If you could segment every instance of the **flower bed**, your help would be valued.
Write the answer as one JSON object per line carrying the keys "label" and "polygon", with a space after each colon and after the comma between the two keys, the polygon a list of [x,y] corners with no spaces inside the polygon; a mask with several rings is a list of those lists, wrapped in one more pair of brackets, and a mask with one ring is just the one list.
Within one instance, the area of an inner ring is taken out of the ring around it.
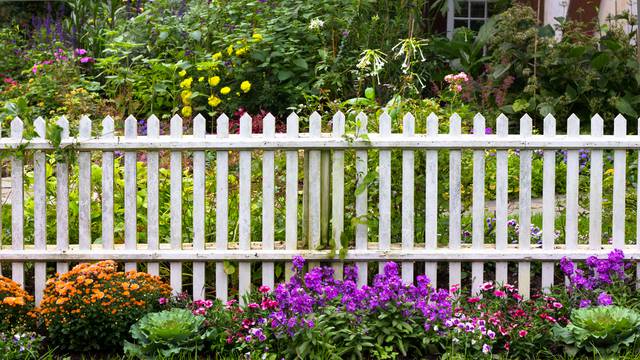
{"label": "flower bed", "polygon": [[[68,273],[49,280],[41,308],[28,310],[33,300],[9,279],[0,278],[2,302],[15,304],[0,308],[4,320],[14,313],[18,303],[26,306],[11,328],[5,326],[0,337],[0,349],[12,359],[37,358],[37,354],[47,351],[63,354],[67,351],[110,350],[141,359],[170,357],[195,358],[205,356],[257,359],[337,359],[350,358],[383,359],[438,358],[450,359],[479,358],[552,358],[560,354],[583,356],[622,356],[635,353],[640,326],[640,314],[636,310],[640,299],[633,285],[632,263],[624,261],[623,251],[615,250],[605,259],[590,257],[582,265],[563,258],[559,266],[569,283],[524,299],[513,285],[485,282],[477,294],[470,295],[456,286],[450,289],[436,289],[425,275],[418,275],[415,284],[403,284],[396,263],[388,262],[369,286],[357,286],[358,270],[356,266],[347,266],[341,279],[335,278],[332,267],[315,267],[305,272],[305,260],[299,256],[293,259],[293,278],[272,290],[262,285],[241,303],[234,299],[225,303],[218,300],[190,300],[187,294],[169,297],[169,288],[157,278],[141,272],[118,272],[116,263],[110,261],[79,265]],[[34,326],[34,317],[41,327]]]}

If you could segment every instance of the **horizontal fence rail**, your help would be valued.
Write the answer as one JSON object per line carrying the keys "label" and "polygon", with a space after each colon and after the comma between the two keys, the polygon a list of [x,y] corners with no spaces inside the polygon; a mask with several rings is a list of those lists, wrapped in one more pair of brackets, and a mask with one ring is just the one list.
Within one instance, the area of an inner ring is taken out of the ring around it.
{"label": "horizontal fence rail", "polygon": [[[163,135],[158,117],[147,118],[145,135],[139,135],[138,121],[130,116],[124,122],[123,131],[117,133],[113,118],[106,117],[97,131],[87,116],[80,119],[76,135],[71,138],[68,119],[59,118],[56,139],[47,139],[47,125],[41,117],[32,122],[36,135],[27,141],[22,119],[13,119],[9,136],[0,138],[0,150],[9,156],[5,172],[10,174],[11,191],[4,206],[11,206],[10,227],[11,245],[0,244],[0,265],[10,263],[11,278],[22,284],[30,283],[24,275],[33,273],[33,290],[40,301],[51,262],[61,274],[76,262],[112,259],[123,262],[126,270],[144,269],[153,274],[166,274],[175,292],[183,291],[184,270],[188,272],[194,298],[206,297],[205,287],[214,287],[217,298],[228,299],[231,284],[237,284],[237,294],[245,293],[258,283],[273,287],[277,279],[290,277],[291,257],[302,254],[313,265],[327,262],[341,276],[343,262],[355,262],[360,268],[359,284],[368,283],[372,262],[400,261],[404,281],[412,282],[417,272],[427,274],[435,284],[458,285],[467,280],[475,293],[485,281],[515,281],[523,295],[528,296],[534,281],[544,290],[558,281],[556,262],[565,256],[580,260],[592,255],[604,256],[613,248],[623,248],[628,258],[640,258],[640,240],[626,246],[625,217],[628,206],[640,208],[640,195],[636,204],[627,204],[627,170],[629,153],[640,150],[640,135],[627,135],[625,117],[615,117],[613,134],[604,135],[604,121],[598,114],[591,119],[589,136],[580,132],[580,120],[573,115],[567,119],[567,134],[556,134],[556,118],[545,117],[543,134],[532,134],[532,119],[526,114],[519,122],[519,134],[509,134],[509,119],[502,114],[495,120],[495,129],[488,135],[484,116],[477,114],[465,134],[458,114],[443,120],[432,114],[421,120],[427,133],[417,133],[415,117],[409,113],[399,120],[401,131],[393,133],[392,118],[386,113],[373,120],[360,112],[346,125],[347,117],[340,112],[325,120],[316,112],[302,122],[295,113],[286,118],[286,133],[276,133],[276,119],[270,114],[261,120],[261,134],[252,134],[252,118],[246,114],[239,119],[239,134],[230,134],[228,116],[215,118],[215,134],[207,133],[207,120],[198,114],[186,128],[183,119],[175,115]],[[532,241],[532,180],[542,175],[541,242]],[[613,170],[611,214],[604,214],[603,155],[612,152]],[[47,160],[50,154],[63,151],[78,156],[55,158],[55,204],[47,203]],[[160,222],[160,172],[168,169],[170,215],[167,224]],[[579,200],[582,151],[589,151],[588,206],[584,209]],[[488,163],[495,164],[494,209],[488,210],[486,189]],[[33,198],[32,220],[33,243],[25,244],[25,198]],[[556,176],[567,175],[560,227],[558,222]],[[463,208],[462,177],[472,172],[470,209]],[[77,201],[77,243],[69,243],[69,213]],[[123,237],[116,238],[114,208],[124,206]],[[92,207],[100,209],[100,242],[92,237]],[[115,202],[117,192],[115,163],[123,166],[121,205]],[[55,206],[55,239],[47,237],[48,207]],[[517,210],[510,209],[509,192],[514,180],[513,170],[517,168]],[[533,152],[542,152],[543,174],[532,172]],[[139,187],[145,188],[145,223],[139,222]],[[611,215],[611,243],[607,242],[602,231],[604,215]],[[190,239],[184,240],[184,209],[191,211]],[[520,222],[516,240],[509,239],[509,223],[514,216]],[[191,204],[184,204],[184,176],[190,176]],[[579,239],[579,223],[588,219],[588,239]],[[471,236],[467,242],[461,219],[470,216]],[[556,169],[558,152],[566,152],[566,168]],[[394,237],[392,219],[401,217],[401,231]],[[486,239],[487,217],[496,238],[491,243]],[[251,232],[254,220],[261,224],[260,240]],[[214,194],[213,211],[206,212],[206,196]],[[102,167],[98,185],[92,174],[93,165]],[[518,164],[509,163],[509,151],[518,151]],[[419,214],[424,230],[417,239],[416,224]],[[286,263],[285,275],[277,275],[276,264]],[[472,166],[462,157],[464,151],[472,152]],[[160,238],[160,227],[169,227],[169,237]],[[558,228],[565,232],[563,244],[556,241]],[[70,174],[77,170],[77,184],[70,184]],[[531,264],[542,262],[537,278]],[[228,262],[237,262],[237,271],[228,271]],[[140,179],[139,163],[143,163],[146,179]],[[446,185],[438,178],[441,172],[449,175]],[[253,265],[260,264],[261,274],[257,280]],[[32,186],[25,188],[25,175],[32,177]],[[207,270],[207,263],[216,264],[211,276]],[[237,222],[231,224],[230,214],[237,211]],[[262,213],[256,214],[252,207],[259,203]],[[377,119],[378,130],[367,125]],[[448,121],[448,129],[441,133],[443,121]],[[280,167],[275,160],[281,157],[286,160]],[[416,168],[423,174],[418,185]],[[371,209],[376,210],[372,228]],[[262,167],[251,166],[258,159]]]}

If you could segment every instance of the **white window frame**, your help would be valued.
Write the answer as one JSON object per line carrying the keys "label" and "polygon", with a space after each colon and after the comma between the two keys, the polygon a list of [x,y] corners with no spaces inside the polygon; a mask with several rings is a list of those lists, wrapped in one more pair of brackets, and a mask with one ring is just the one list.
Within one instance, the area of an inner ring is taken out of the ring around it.
{"label": "white window frame", "polygon": [[[448,0],[447,23],[447,35],[450,39],[453,35],[455,20],[466,20],[468,28],[471,20],[480,20],[485,21],[489,18],[488,11],[488,4],[491,0],[460,0],[468,3],[466,16],[455,16],[455,0]],[[471,2],[480,2],[484,3],[484,18],[475,17],[471,17]]]}

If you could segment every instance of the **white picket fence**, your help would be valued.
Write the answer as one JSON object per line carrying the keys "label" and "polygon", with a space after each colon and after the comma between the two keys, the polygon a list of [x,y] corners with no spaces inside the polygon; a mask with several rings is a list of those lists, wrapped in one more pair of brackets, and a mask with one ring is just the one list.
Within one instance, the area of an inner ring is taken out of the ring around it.
{"label": "white picket fence", "polygon": [[[36,298],[41,299],[46,277],[46,262],[57,262],[57,272],[67,271],[69,262],[111,259],[124,262],[127,270],[136,269],[136,263],[148,263],[148,272],[159,274],[159,262],[170,262],[170,283],[175,292],[182,290],[182,262],[193,262],[193,293],[196,298],[204,297],[205,262],[216,262],[215,284],[216,296],[225,300],[228,295],[228,280],[223,261],[238,261],[239,293],[251,290],[251,262],[262,262],[262,283],[274,287],[274,262],[290,261],[298,253],[313,262],[328,261],[340,272],[343,261],[356,262],[360,268],[360,284],[367,283],[368,262],[400,261],[403,280],[414,281],[414,262],[425,263],[425,273],[434,281],[438,277],[437,262],[448,262],[449,285],[461,284],[461,262],[471,262],[473,290],[488,280],[507,281],[508,262],[518,262],[518,287],[524,295],[530,294],[531,262],[542,261],[542,288],[554,284],[554,263],[566,255],[578,260],[594,254],[604,255],[612,247],[602,242],[603,150],[614,149],[613,248],[623,248],[631,259],[640,255],[640,245],[625,245],[626,152],[640,149],[640,136],[626,136],[626,119],[621,116],[616,117],[614,135],[603,135],[603,119],[596,115],[591,120],[591,135],[580,135],[580,120],[572,115],[568,120],[568,135],[557,135],[553,116],[544,118],[544,135],[532,135],[532,119],[526,115],[520,119],[520,135],[508,135],[508,117],[498,116],[496,135],[485,135],[485,118],[475,115],[473,134],[461,134],[461,118],[456,114],[451,117],[449,134],[438,134],[438,118],[432,114],[427,118],[427,134],[415,134],[415,118],[409,113],[403,117],[402,134],[392,133],[391,119],[386,113],[380,117],[378,133],[368,133],[367,115],[357,115],[357,138],[345,137],[345,116],[340,112],[331,117],[332,132],[322,133],[322,117],[316,112],[309,117],[309,134],[299,134],[299,118],[294,113],[288,117],[286,134],[276,134],[274,116],[265,116],[263,134],[252,134],[251,118],[246,114],[241,118],[239,135],[229,135],[229,119],[224,114],[217,119],[216,135],[206,134],[204,117],[198,116],[193,119],[193,135],[183,135],[183,120],[175,115],[171,120],[169,135],[160,135],[159,120],[154,116],[148,118],[147,136],[137,136],[137,121],[132,117],[126,118],[123,137],[114,135],[114,121],[109,116],[102,121],[102,137],[91,137],[92,122],[86,117],[81,118],[78,138],[69,138],[68,121],[62,117],[57,124],[64,129],[61,147],[71,146],[78,151],[79,185],[79,244],[69,245],[68,219],[69,203],[69,165],[61,162],[56,165],[57,188],[56,211],[57,238],[55,247],[46,244],[46,217],[45,170],[45,152],[55,149],[45,138],[45,122],[39,117],[34,123],[38,137],[27,142],[23,138],[23,122],[17,118],[11,123],[11,137],[0,139],[1,149],[21,147],[33,152],[33,164],[25,164],[22,156],[11,157],[11,221],[12,245],[0,247],[0,262],[12,262],[11,278],[24,284],[24,262],[34,262]],[[378,243],[369,242],[367,224],[357,224],[354,246],[340,259],[335,251],[317,249],[321,239],[321,219],[328,214],[329,202],[322,196],[330,196],[331,238],[340,239],[345,225],[344,181],[345,151],[355,151],[358,182],[362,182],[366,173],[368,150],[379,150],[379,204],[370,204],[366,190],[356,195],[355,216],[367,215],[368,206],[379,208]],[[519,244],[508,244],[508,170],[507,149],[520,149],[519,190],[519,220],[521,229],[529,229],[531,217],[532,150],[544,150],[543,212],[542,248],[532,247],[529,231],[519,231]],[[159,241],[158,193],[159,150],[170,150],[171,236],[169,245]],[[282,245],[274,242],[274,157],[277,151],[285,151],[286,157],[286,239]],[[578,245],[579,149],[590,149],[589,244]],[[566,244],[555,244],[556,197],[555,192],[556,150],[567,149]],[[486,150],[496,150],[496,244],[485,244],[485,154]],[[93,197],[91,191],[91,152],[102,152],[102,246],[92,245],[90,209]],[[182,244],[182,171],[184,150],[193,154],[193,238],[191,244]],[[125,228],[123,244],[114,244],[114,151],[124,151]],[[216,215],[214,243],[205,243],[205,184],[205,155],[206,151],[215,151],[216,181]],[[239,243],[228,242],[229,151],[239,151]],[[147,224],[147,244],[138,244],[136,214],[137,175],[136,170],[137,152],[147,152]],[[251,239],[252,158],[261,153],[262,165],[262,239]],[[461,242],[461,171],[473,171],[472,244],[468,247]],[[438,246],[438,171],[449,171],[449,246]],[[24,191],[24,166],[33,167],[34,185],[26,194],[34,197],[34,246],[23,245]],[[402,239],[391,239],[391,176],[402,176]],[[425,197],[425,240],[416,247],[414,202],[416,195]],[[426,151],[425,193],[415,193],[414,156],[416,151]],[[473,150],[473,169],[461,169],[462,150]],[[402,169],[391,169],[391,150],[402,149]],[[299,219],[299,183],[303,180],[305,187],[305,215]],[[438,169],[438,151],[449,151],[449,169]],[[308,180],[298,178],[301,156],[307,156]],[[309,249],[300,249],[298,227],[303,222]],[[485,278],[484,265],[496,261],[495,279]],[[331,184],[320,175],[330,164]]]}

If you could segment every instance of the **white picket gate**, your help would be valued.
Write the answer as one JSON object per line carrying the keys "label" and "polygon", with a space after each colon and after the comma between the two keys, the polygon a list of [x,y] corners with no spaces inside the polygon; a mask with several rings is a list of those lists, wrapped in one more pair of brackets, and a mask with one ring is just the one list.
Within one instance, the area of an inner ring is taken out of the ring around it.
{"label": "white picket gate", "polygon": [[[591,119],[591,135],[580,135],[580,120],[572,115],[568,120],[568,135],[557,135],[553,116],[544,118],[544,135],[532,135],[532,119],[526,115],[520,119],[520,135],[508,135],[508,117],[498,116],[496,135],[485,135],[485,118],[476,114],[473,134],[461,134],[461,119],[457,114],[451,117],[449,134],[438,134],[438,118],[432,114],[427,118],[427,134],[415,134],[415,119],[410,113],[403,117],[403,134],[391,134],[391,118],[386,114],[380,116],[378,133],[367,133],[367,115],[358,114],[358,138],[345,138],[345,116],[338,112],[331,119],[332,133],[322,133],[322,117],[315,112],[309,117],[309,134],[298,133],[298,115],[288,116],[286,134],[276,134],[274,116],[265,116],[263,134],[252,134],[251,118],[247,115],[240,118],[240,135],[229,135],[229,119],[224,114],[217,119],[216,135],[206,134],[204,117],[194,117],[192,136],[183,135],[183,121],[177,116],[172,117],[169,135],[160,135],[159,120],[154,116],[148,118],[147,136],[137,136],[137,121],[132,117],[125,119],[124,136],[114,135],[114,122],[109,116],[102,121],[102,137],[91,137],[92,122],[86,117],[81,118],[78,138],[70,138],[68,121],[63,117],[57,122],[63,129],[61,146],[71,146],[78,151],[79,189],[79,243],[70,245],[68,229],[69,193],[69,166],[63,162],[57,163],[56,225],[57,229],[56,246],[47,245],[45,189],[45,152],[55,149],[45,138],[45,122],[39,117],[34,123],[38,137],[27,142],[23,141],[23,122],[17,118],[11,123],[11,138],[0,138],[0,147],[6,149],[20,147],[33,152],[33,164],[25,164],[21,156],[11,157],[11,246],[0,246],[0,262],[12,263],[11,277],[24,284],[24,262],[34,262],[35,296],[41,299],[46,277],[46,262],[57,262],[57,272],[67,271],[70,262],[112,259],[123,262],[127,270],[136,269],[136,263],[148,263],[148,272],[158,274],[160,261],[170,263],[170,284],[176,292],[182,289],[182,262],[193,262],[193,293],[196,298],[204,297],[205,262],[216,262],[215,282],[216,296],[225,300],[228,295],[228,277],[222,261],[238,261],[239,293],[251,290],[251,262],[262,262],[262,283],[272,287],[274,283],[274,262],[287,262],[298,253],[313,262],[332,262],[339,272],[343,261],[356,262],[360,267],[360,283],[367,282],[366,269],[369,262],[400,261],[403,280],[413,281],[414,262],[424,263],[426,274],[435,282],[438,262],[448,262],[449,285],[461,284],[461,263],[471,262],[473,290],[477,290],[486,279],[484,269],[487,262],[496,262],[495,281],[507,281],[507,262],[518,262],[518,287],[525,296],[530,292],[531,262],[542,261],[541,286],[546,288],[554,282],[554,263],[566,255],[578,260],[594,254],[604,255],[612,247],[624,249],[628,258],[640,256],[640,240],[625,246],[626,151],[640,149],[640,135],[626,135],[626,119],[621,116],[616,117],[614,135],[603,135],[603,119],[597,115]],[[354,245],[341,260],[333,250],[319,250],[322,217],[331,214],[329,236],[339,240],[345,225],[344,181],[345,151],[355,151],[359,183],[365,178],[369,150],[377,150],[379,155],[379,204],[370,204],[366,189],[355,197],[356,216],[366,215],[368,206],[377,206],[379,210],[378,243],[369,242],[367,225],[357,224]],[[543,238],[541,248],[532,247],[529,231],[520,231],[518,244],[507,244],[508,200],[507,149],[520,149],[519,212],[520,229],[529,229],[531,214],[532,150],[544,151],[543,210]],[[169,244],[162,244],[159,238],[158,189],[159,153],[162,149],[170,151],[171,216]],[[590,149],[589,242],[583,245],[577,242],[579,149]],[[284,151],[286,155],[286,239],[283,244],[274,242],[274,153]],[[555,244],[555,159],[557,150],[567,150],[566,244]],[[485,207],[485,150],[496,150],[496,244],[486,244],[484,239]],[[449,237],[447,247],[438,246],[438,170],[438,151],[449,150]],[[613,246],[602,243],[603,150],[614,149]],[[91,186],[91,152],[102,152],[102,246],[92,245],[90,209],[93,197]],[[193,238],[191,245],[182,243],[182,167],[184,150],[193,153]],[[208,150],[216,153],[216,211],[215,243],[205,243],[205,190],[205,154]],[[125,228],[123,244],[114,244],[114,151],[124,151]],[[239,243],[231,244],[228,240],[229,151],[239,151]],[[136,164],[138,152],[147,152],[147,224],[147,244],[138,244],[136,216],[137,186]],[[262,239],[251,239],[252,163],[253,150],[260,150],[262,162]],[[472,243],[468,246],[461,243],[461,171],[473,171]],[[391,239],[391,176],[402,176],[402,239]],[[24,196],[34,196],[34,246],[23,245]],[[425,240],[416,246],[414,201],[416,196],[425,196]],[[425,150],[425,193],[414,193],[414,154]],[[25,193],[23,179],[25,166],[33,167],[34,185]],[[473,169],[461,169],[462,150],[473,150]],[[391,169],[391,150],[402,149],[402,169]],[[305,211],[301,220],[298,215],[299,183],[304,180]],[[297,228],[302,220],[309,249],[298,249],[301,238]],[[308,168],[308,179],[299,179],[299,163],[302,155]],[[331,181],[320,176],[321,172],[330,172]],[[330,203],[321,199],[330,195]]]}

